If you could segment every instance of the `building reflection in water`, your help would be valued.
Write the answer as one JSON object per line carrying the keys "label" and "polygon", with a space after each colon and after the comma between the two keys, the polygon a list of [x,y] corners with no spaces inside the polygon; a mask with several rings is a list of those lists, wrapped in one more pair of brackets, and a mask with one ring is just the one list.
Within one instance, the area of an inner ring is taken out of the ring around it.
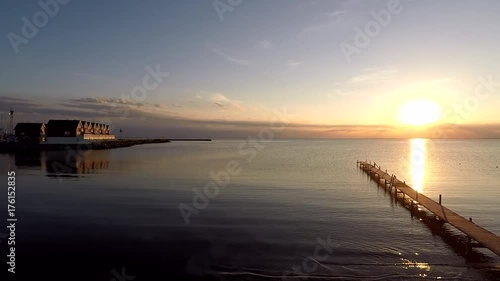
{"label": "building reflection in water", "polygon": [[98,173],[102,170],[109,168],[109,161],[107,157],[107,153],[102,151],[92,151],[87,154],[89,155],[80,155],[76,157],[73,157],[74,154],[68,153],[68,151],[48,151],[46,152],[42,152],[42,157],[44,157],[45,166],[48,176],[59,176],[70,175],[76,176],[86,174],[93,174]]}
{"label": "building reflection in water", "polygon": [[411,153],[410,157],[412,178],[413,179],[413,183],[412,187],[419,192],[423,192],[423,187],[425,175],[426,153],[426,149],[427,139],[410,139],[411,147]]}
{"label": "building reflection in water", "polygon": [[42,167],[43,169],[44,164],[42,161],[41,153],[39,152],[32,152],[28,153],[24,152],[26,153],[18,153],[14,154],[14,163],[17,168],[30,167]]}
{"label": "building reflection in water", "polygon": [[109,168],[109,151],[90,151],[86,153],[78,154],[66,151],[41,151],[43,152],[21,153],[14,154],[14,162],[16,167],[20,169],[27,168],[39,167],[47,172],[47,176],[52,177],[78,177],[85,174],[94,174]]}

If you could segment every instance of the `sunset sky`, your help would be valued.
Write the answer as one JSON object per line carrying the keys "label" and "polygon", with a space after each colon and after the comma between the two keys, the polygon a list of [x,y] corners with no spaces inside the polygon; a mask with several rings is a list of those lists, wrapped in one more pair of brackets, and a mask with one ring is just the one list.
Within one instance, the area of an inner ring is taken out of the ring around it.
{"label": "sunset sky", "polygon": [[[228,6],[228,0],[219,1],[230,8],[221,14],[211,1],[91,1],[72,0],[58,9],[28,42],[13,46],[12,35],[23,36],[23,16],[33,23],[33,15],[43,10],[36,1],[5,1],[0,4],[1,31],[0,56],[0,112],[15,107],[17,121],[47,121],[51,118],[98,120],[109,118],[116,127],[122,127],[130,136],[207,137],[246,137],[266,126],[276,110],[280,111],[285,107],[291,116],[289,125],[281,137],[430,137],[432,126],[446,131],[446,137],[500,137],[500,36],[499,1],[400,1],[399,6],[389,1],[286,1],[242,0],[240,5]],[[391,5],[397,10],[385,24],[362,46],[354,42],[358,32],[377,20],[373,16]],[[131,93],[135,86],[142,86],[148,68],[170,73],[141,99],[135,99]],[[343,43],[358,49],[347,59],[340,47]],[[127,119],[120,119],[116,113],[119,107],[127,107]],[[409,124],[419,118],[433,117],[423,124]],[[460,128],[447,123],[464,123]]]}

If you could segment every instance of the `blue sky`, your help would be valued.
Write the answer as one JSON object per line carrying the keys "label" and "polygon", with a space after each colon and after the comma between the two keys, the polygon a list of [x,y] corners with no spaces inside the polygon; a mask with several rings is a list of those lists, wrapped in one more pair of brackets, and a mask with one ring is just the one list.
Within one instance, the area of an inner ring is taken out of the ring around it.
{"label": "blue sky", "polygon": [[[343,42],[354,45],[355,27],[363,28],[375,18],[369,13],[388,9],[389,0],[383,1],[252,1],[246,0],[224,13],[222,22],[211,1],[74,1],[59,6],[59,10],[28,43],[19,45],[19,53],[15,53],[7,35],[11,32],[22,36],[22,16],[32,20],[33,15],[42,9],[36,1],[3,1],[0,5],[2,39],[0,43],[0,96],[22,99],[18,101],[4,99],[1,111],[14,104],[23,122],[54,117],[91,118],[91,103],[101,107],[131,93],[131,89],[142,83],[148,65],[171,74],[154,89],[148,92],[145,100],[117,102],[124,106],[131,106],[136,117],[112,122],[131,126],[141,134],[148,134],[144,124],[163,127],[169,133],[201,134],[219,130],[223,136],[233,130],[221,128],[221,122],[230,127],[243,122],[265,123],[275,110],[285,106],[295,115],[293,122],[305,126],[369,125],[397,126],[397,108],[414,99],[430,99],[445,111],[474,93],[479,77],[499,77],[498,37],[500,1],[400,1],[400,13],[391,15],[391,19],[359,54],[353,55],[349,64],[339,46]],[[462,121],[467,124],[500,124],[496,110],[500,105],[499,95],[492,95]],[[213,121],[215,125],[199,125],[199,121]],[[320,129],[314,129],[317,136],[323,136]],[[37,110],[33,104],[37,104],[45,110]]]}

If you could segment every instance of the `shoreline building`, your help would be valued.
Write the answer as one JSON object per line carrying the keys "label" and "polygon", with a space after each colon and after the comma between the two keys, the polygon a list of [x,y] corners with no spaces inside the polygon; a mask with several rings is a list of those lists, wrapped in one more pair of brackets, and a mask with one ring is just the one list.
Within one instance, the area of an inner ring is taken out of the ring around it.
{"label": "shoreline building", "polygon": [[46,134],[47,126],[43,123],[18,123],[14,129],[16,138],[18,143],[29,144],[42,144],[46,143],[47,139]]}
{"label": "shoreline building", "polygon": [[94,141],[107,140],[113,140],[117,138],[111,134],[110,125],[100,124],[95,122],[91,122],[79,120],[49,120],[46,126],[47,128],[47,139],[46,144],[89,144]]}

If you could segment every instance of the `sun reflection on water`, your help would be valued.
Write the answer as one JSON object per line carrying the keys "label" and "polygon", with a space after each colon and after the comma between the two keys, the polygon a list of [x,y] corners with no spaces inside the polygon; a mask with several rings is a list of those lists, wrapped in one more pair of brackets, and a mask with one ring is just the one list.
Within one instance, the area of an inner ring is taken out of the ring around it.
{"label": "sun reflection on water", "polygon": [[413,181],[412,187],[419,192],[423,192],[423,186],[425,174],[426,151],[426,147],[427,139],[411,139],[411,153],[410,157],[411,165],[411,170]]}
{"label": "sun reflection on water", "polygon": [[431,267],[429,263],[412,261],[411,260],[402,258],[401,260],[403,261],[403,268],[407,269],[412,268],[416,268],[427,272],[431,270]]}

